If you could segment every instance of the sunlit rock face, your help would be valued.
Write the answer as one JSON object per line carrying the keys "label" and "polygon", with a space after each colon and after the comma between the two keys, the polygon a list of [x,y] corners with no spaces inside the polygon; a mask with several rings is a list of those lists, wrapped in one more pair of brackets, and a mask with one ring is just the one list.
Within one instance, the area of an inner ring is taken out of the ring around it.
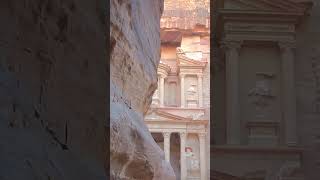
{"label": "sunlit rock face", "polygon": [[206,29],[210,27],[210,1],[208,0],[165,0],[164,6],[164,10],[163,15],[161,19],[161,28],[171,28],[188,29],[192,29],[198,24],[205,25]]}
{"label": "sunlit rock face", "polygon": [[105,5],[99,1],[93,3],[89,1],[47,1],[37,0],[33,1],[4,0],[0,1],[0,20],[1,24],[0,37],[0,179],[10,180],[53,179],[69,180],[78,179],[106,180],[105,171],[103,166],[106,160],[105,122],[106,112],[106,86],[105,79],[106,75],[105,42]]}
{"label": "sunlit rock face", "polygon": [[148,1],[140,0],[122,1],[116,0],[111,0],[110,19],[110,43],[111,48],[110,67],[111,72],[110,91],[110,143],[111,179],[154,180],[162,179],[173,180],[175,176],[171,166],[164,159],[164,154],[160,147],[156,144],[144,123],[143,118],[151,103],[153,93],[157,87],[157,69],[160,58],[160,18],[163,7],[163,0],[157,0]]}

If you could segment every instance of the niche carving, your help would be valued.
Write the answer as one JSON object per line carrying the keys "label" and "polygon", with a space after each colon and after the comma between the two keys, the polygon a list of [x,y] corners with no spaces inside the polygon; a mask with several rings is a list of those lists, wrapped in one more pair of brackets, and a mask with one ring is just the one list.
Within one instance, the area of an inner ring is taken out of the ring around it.
{"label": "niche carving", "polygon": [[248,92],[249,99],[254,106],[255,108],[255,119],[260,120],[264,120],[268,117],[265,116],[269,113],[266,110],[267,106],[268,107],[275,97],[272,92],[272,88],[271,83],[274,78],[274,74],[272,73],[263,73],[257,72],[259,73],[256,73],[257,78],[255,86]]}
{"label": "niche carving", "polygon": [[197,86],[195,84],[191,84],[187,90],[187,103],[188,107],[193,108],[193,107],[197,107],[198,100],[197,99]]}

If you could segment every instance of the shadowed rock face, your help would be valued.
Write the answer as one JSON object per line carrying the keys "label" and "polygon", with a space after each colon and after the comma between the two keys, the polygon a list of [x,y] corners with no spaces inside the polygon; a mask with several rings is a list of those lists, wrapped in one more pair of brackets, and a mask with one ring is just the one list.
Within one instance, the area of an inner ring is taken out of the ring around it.
{"label": "shadowed rock face", "polygon": [[143,120],[144,115],[150,105],[153,92],[155,91],[157,84],[157,68],[160,58],[160,17],[162,12],[163,4],[163,0],[154,0],[150,1],[140,0],[123,1],[117,0],[111,0],[110,19],[110,26],[111,30],[110,39],[111,52],[110,67],[111,72],[110,91],[111,105],[110,114],[110,131],[111,175],[112,179],[131,179],[142,180],[175,179],[174,173],[171,166],[164,160],[164,153],[154,141]]}
{"label": "shadowed rock face", "polygon": [[59,179],[63,180],[80,179],[97,179],[105,180],[105,170],[103,166],[106,160],[105,114],[106,101],[106,91],[105,26],[104,22],[106,5],[100,2],[104,1],[82,1],[67,0],[63,1],[47,0],[28,0],[24,1],[16,0],[1,0],[0,5],[0,20],[1,24],[0,35],[0,179],[9,180],[28,179]]}

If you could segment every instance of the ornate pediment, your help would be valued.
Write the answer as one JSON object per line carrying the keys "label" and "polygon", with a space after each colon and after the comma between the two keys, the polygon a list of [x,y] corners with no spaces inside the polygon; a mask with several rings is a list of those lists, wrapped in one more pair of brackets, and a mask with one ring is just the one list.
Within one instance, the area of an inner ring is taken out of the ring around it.
{"label": "ornate pediment", "polygon": [[171,114],[167,112],[163,111],[160,110],[156,108],[151,108],[147,113],[145,117],[145,121],[165,121],[163,122],[172,121],[189,121],[193,119],[191,118],[187,118]]}
{"label": "ornate pediment", "polygon": [[225,0],[224,3],[224,10],[230,10],[247,11],[251,11],[264,12],[262,11],[271,12],[289,12],[300,13],[304,13],[308,7],[307,5],[300,3],[297,2],[293,0]]}
{"label": "ornate pediment", "polygon": [[177,53],[178,65],[181,66],[198,67],[203,67],[207,64],[206,63],[205,61],[197,60],[191,58],[186,55],[181,48],[177,48]]}

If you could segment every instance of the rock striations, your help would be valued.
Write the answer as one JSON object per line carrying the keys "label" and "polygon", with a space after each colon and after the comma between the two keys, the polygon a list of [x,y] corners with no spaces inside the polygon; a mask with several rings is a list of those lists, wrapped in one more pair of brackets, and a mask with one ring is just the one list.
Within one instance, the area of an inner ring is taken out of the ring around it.
{"label": "rock striations", "polygon": [[150,180],[158,180],[165,179],[167,180],[176,179],[172,168],[164,159],[164,153],[154,141],[143,120],[144,115],[150,105],[152,96],[157,86],[157,68],[160,58],[160,19],[163,8],[163,0],[133,0],[129,1],[111,0],[110,19],[110,48],[111,52],[110,63],[111,76],[110,87],[110,119],[110,143],[111,179]]}

